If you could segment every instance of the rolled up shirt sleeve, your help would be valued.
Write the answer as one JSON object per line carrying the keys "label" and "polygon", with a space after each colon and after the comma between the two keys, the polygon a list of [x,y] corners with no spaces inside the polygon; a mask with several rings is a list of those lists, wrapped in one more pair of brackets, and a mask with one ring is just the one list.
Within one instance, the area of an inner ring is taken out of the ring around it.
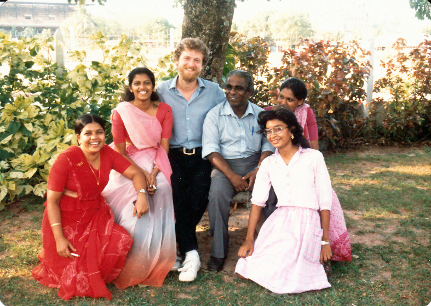
{"label": "rolled up shirt sleeve", "polygon": [[220,138],[217,118],[216,117],[217,113],[214,108],[213,110],[209,111],[204,121],[203,127],[202,146],[202,158],[206,158],[209,154],[214,152],[221,153],[220,146]]}

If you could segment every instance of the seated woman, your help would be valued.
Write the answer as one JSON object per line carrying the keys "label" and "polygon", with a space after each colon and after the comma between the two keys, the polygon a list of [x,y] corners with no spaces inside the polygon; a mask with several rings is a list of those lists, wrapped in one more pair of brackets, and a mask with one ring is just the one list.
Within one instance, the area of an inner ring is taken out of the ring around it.
{"label": "seated woman", "polygon": [[[277,101],[278,105],[286,107],[293,112],[304,131],[305,138],[309,141],[311,148],[319,150],[318,137],[318,126],[312,109],[305,101],[307,94],[306,85],[299,79],[292,77],[283,82],[279,89],[279,95]],[[329,239],[333,255],[332,260],[337,261],[351,261],[351,245],[344,217],[343,211],[336,193],[332,190],[331,222],[329,229]],[[330,265],[325,265],[325,269],[330,270]],[[267,107],[266,110],[270,109],[274,109],[274,107]]]}
{"label": "seated woman", "polygon": [[162,285],[166,276],[173,266],[176,260],[176,250],[175,227],[172,193],[172,189],[170,184],[171,168],[167,155],[173,122],[171,108],[166,104],[158,101],[158,97],[155,91],[155,80],[154,75],[148,68],[135,68],[128,75],[129,84],[123,96],[124,102],[119,103],[113,111],[112,118],[113,148],[138,167],[146,176],[148,183],[147,187],[149,208],[149,212],[139,220],[132,217],[134,194],[132,182],[115,171],[111,172],[109,183],[102,193],[113,212],[117,223],[121,225],[132,235],[134,242],[133,246],[127,258],[123,269],[114,283],[120,289],[139,284],[158,287]]}
{"label": "seated woman", "polygon": [[[302,134],[302,129],[293,113],[284,108],[261,112],[258,119],[261,130],[276,149],[275,153],[264,160],[261,165],[257,175],[251,201],[253,203],[249,219],[248,229],[245,243],[240,248],[238,254],[240,258],[234,271],[241,276],[252,280],[275,293],[298,293],[311,290],[317,290],[330,287],[322,264],[333,256],[328,241],[331,201],[331,181],[322,154],[318,151],[309,149],[309,144]],[[264,223],[255,242],[254,240],[255,229],[261,210],[267,199],[271,185],[278,197],[277,209]]]}
{"label": "seated woman", "polygon": [[66,301],[75,296],[105,297],[111,299],[111,294],[104,284],[112,282],[120,272],[133,242],[131,237],[124,228],[116,224],[111,210],[101,195],[102,190],[106,186],[111,169],[115,169],[133,183],[136,204],[131,213],[137,219],[148,211],[148,203],[145,195],[146,183],[142,172],[119,154],[105,144],[105,129],[103,120],[95,115],[86,114],[76,119],[75,128],[79,146],[72,146],[60,154],[52,167],[48,178],[46,207],[43,217],[42,226],[43,248],[38,257],[41,263],[33,269],[32,276],[43,285],[60,289],[58,295]]}

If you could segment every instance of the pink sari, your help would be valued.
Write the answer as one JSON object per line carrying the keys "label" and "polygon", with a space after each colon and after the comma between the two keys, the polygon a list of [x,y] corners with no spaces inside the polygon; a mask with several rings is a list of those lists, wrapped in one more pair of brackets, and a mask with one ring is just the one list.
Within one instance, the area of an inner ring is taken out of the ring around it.
{"label": "pink sari", "polygon": [[[332,188],[332,205],[330,215],[329,240],[333,254],[332,260],[339,261],[351,261],[351,248],[350,239],[348,234],[343,212],[340,203],[336,194]],[[307,110],[310,106],[304,103],[295,109],[294,113],[298,121],[304,130],[304,137],[309,141],[309,133],[306,122],[307,122]]]}
{"label": "pink sari", "polygon": [[307,119],[307,111],[310,106],[306,103],[304,103],[300,105],[295,109],[294,113],[298,121],[303,128],[304,130],[303,134],[306,139],[309,140],[309,133],[307,123],[306,125]]}
{"label": "pink sari", "polygon": [[158,287],[162,285],[165,278],[175,262],[176,258],[176,246],[174,213],[170,177],[172,172],[166,151],[160,146],[162,127],[158,119],[143,112],[128,102],[121,102],[116,109],[123,121],[132,143],[126,146],[127,155],[142,169],[150,173],[156,163],[160,171],[157,177],[157,190],[154,195],[147,195],[150,211],[139,219],[133,216],[133,202],[138,197],[132,182],[115,171],[111,172],[108,184],[102,194],[113,211],[116,222],[121,225],[132,235],[134,243],[125,263],[124,267],[117,279],[114,280],[114,284],[121,289],[138,284],[154,286]]}

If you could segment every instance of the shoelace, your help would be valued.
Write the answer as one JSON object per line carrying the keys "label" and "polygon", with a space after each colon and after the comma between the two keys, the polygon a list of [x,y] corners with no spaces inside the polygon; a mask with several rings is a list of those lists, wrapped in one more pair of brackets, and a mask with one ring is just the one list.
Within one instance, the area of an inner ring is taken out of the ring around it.
{"label": "shoelace", "polygon": [[178,271],[183,272],[183,271],[187,271],[188,269],[192,267],[192,263],[191,260],[186,261],[188,262],[184,262],[182,267],[178,269]]}
{"label": "shoelace", "polygon": [[183,262],[183,266],[177,270],[180,272],[187,271],[189,269],[193,266],[193,258],[187,258],[189,259],[185,258],[187,259]]}

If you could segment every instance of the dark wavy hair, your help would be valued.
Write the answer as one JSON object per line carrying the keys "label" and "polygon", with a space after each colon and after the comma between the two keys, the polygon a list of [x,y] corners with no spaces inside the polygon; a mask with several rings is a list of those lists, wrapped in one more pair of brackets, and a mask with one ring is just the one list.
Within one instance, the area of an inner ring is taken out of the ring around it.
{"label": "dark wavy hair", "polygon": [[74,128],[75,130],[75,134],[81,134],[81,133],[83,129],[86,125],[94,122],[100,124],[103,130],[105,131],[105,123],[103,119],[97,115],[93,114],[84,114],[79,117],[75,122]]}
{"label": "dark wavy hair", "polygon": [[295,145],[300,146],[304,148],[310,148],[310,145],[308,141],[303,135],[303,129],[299,123],[294,113],[285,108],[278,108],[274,110],[269,110],[260,112],[258,116],[258,123],[260,126],[260,132],[263,133],[266,128],[267,122],[271,120],[279,120],[285,123],[294,137],[292,140],[292,144]]}
{"label": "dark wavy hair", "polygon": [[153,90],[150,99],[153,102],[158,101],[159,97],[156,91],[155,90],[155,77],[152,71],[149,69],[145,67],[137,67],[130,71],[128,75],[128,82],[129,86],[128,86],[126,85],[123,93],[121,97],[122,101],[132,101],[135,99],[134,94],[130,91],[129,87],[130,85],[131,86],[136,75],[143,74],[147,75],[150,79],[151,81],[153,86]]}
{"label": "dark wavy hair", "polygon": [[284,89],[286,88],[291,90],[296,99],[301,100],[305,100],[307,96],[307,89],[305,83],[301,80],[297,78],[291,77],[283,82],[280,87],[279,90],[280,92]]}

